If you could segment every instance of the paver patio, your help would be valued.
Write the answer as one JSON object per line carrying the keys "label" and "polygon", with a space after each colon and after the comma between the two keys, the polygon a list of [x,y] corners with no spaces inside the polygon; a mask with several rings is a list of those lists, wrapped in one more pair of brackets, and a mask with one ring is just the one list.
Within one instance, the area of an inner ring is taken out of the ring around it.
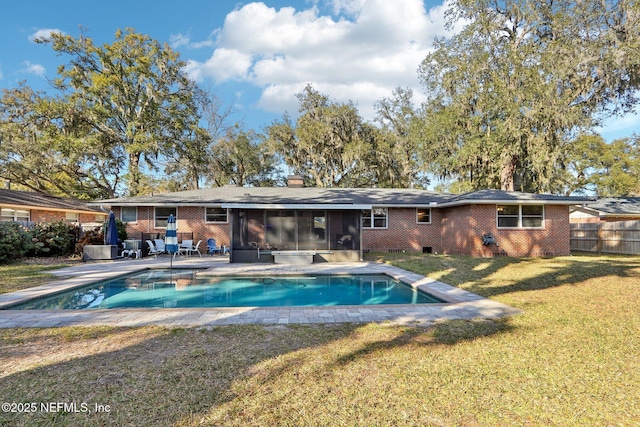
{"label": "paver patio", "polygon": [[198,268],[198,276],[222,276],[360,274],[385,274],[447,301],[443,304],[416,305],[406,304],[354,306],[307,307],[186,308],[144,309],[96,309],[83,311],[69,310],[12,310],[10,306],[35,298],[150,268],[169,268],[169,256],[162,257],[92,263],[55,270],[50,273],[62,278],[45,285],[0,295],[0,328],[25,327],[94,326],[102,325],[121,326],[161,325],[186,327],[193,326],[211,326],[231,324],[287,324],[361,322],[387,322],[393,324],[428,324],[438,320],[451,319],[492,318],[519,314],[520,310],[402,269],[385,264],[368,262],[324,263],[307,265],[259,264],[229,264],[226,257],[215,256],[191,257],[175,260],[173,268]]}

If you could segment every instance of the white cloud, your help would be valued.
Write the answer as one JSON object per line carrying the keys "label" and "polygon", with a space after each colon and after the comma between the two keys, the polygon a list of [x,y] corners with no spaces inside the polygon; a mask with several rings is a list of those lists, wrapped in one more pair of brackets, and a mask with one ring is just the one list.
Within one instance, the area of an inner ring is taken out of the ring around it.
{"label": "white cloud", "polygon": [[372,104],[383,97],[390,96],[393,89],[399,86],[413,88],[416,94],[421,92],[417,75],[418,65],[430,51],[435,35],[446,35],[444,27],[444,7],[440,6],[427,11],[422,0],[330,0],[335,16],[322,16],[315,6],[300,11],[288,6],[277,10],[262,3],[250,3],[227,14],[222,28],[216,30],[216,48],[209,59],[203,62],[191,61],[187,69],[194,79],[214,78],[217,83],[232,80],[252,83],[263,90],[257,106],[270,111],[297,111],[296,95],[309,83],[323,93],[340,102],[351,100],[358,103],[360,113],[368,118],[373,111]]}
{"label": "white cloud", "polygon": [[61,30],[57,29],[40,29],[33,33],[34,34],[29,35],[29,40],[33,42],[37,39],[46,40],[50,39],[52,34],[54,33],[63,35],[67,34]]}
{"label": "white cloud", "polygon": [[177,49],[184,46],[191,49],[199,49],[203,47],[210,47],[214,45],[214,42],[211,40],[205,40],[198,42],[192,42],[189,35],[180,34],[171,34],[169,40],[169,44],[173,49]]}
{"label": "white cloud", "polygon": [[36,75],[44,78],[46,74],[46,70],[45,67],[39,64],[34,64],[29,61],[25,61],[22,63],[26,66],[25,71],[28,73]]}

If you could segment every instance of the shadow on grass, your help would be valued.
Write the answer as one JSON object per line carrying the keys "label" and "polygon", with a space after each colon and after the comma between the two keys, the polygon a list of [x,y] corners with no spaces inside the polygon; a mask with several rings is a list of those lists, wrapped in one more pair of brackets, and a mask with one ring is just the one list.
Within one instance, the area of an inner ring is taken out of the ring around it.
{"label": "shadow on grass", "polygon": [[490,297],[513,292],[541,290],[566,285],[572,285],[588,280],[608,276],[623,277],[638,276],[640,271],[640,257],[579,255],[570,257],[544,258],[476,258],[461,256],[427,256],[419,254],[403,254],[399,255],[387,254],[379,254],[377,258],[396,266],[416,272],[485,297]]}
{"label": "shadow on grass", "polygon": [[344,365],[367,355],[383,351],[391,350],[397,347],[414,346],[424,347],[426,346],[455,345],[462,342],[508,333],[514,330],[508,318],[499,319],[465,320],[449,320],[437,323],[433,326],[428,328],[420,327],[411,327],[401,330],[400,334],[389,340],[372,342],[365,345],[361,348],[345,355],[336,360],[336,365]]}
{"label": "shadow on grass", "polygon": [[[39,408],[35,413],[0,413],[0,425],[172,425],[194,414],[206,414],[210,408],[236,398],[230,386],[236,381],[252,375],[252,367],[266,359],[275,358],[301,349],[325,345],[335,340],[345,338],[361,325],[346,325],[289,327],[249,325],[216,327],[210,330],[189,329],[143,328],[99,328],[94,339],[107,339],[102,349],[87,349],[92,345],[90,335],[93,328],[69,328],[33,330],[31,336],[24,330],[17,330],[21,338],[0,341],[0,354],[5,374],[0,373],[3,385],[0,396],[3,402],[36,402]],[[31,354],[32,366],[9,374],[11,362],[30,355],[15,348],[48,345],[61,356]],[[40,410],[40,404],[49,402],[75,403],[77,407],[86,402],[91,410],[96,405],[109,405],[109,413],[77,412],[71,408],[59,409],[48,413]],[[67,329],[85,329],[85,338],[66,339]]]}
{"label": "shadow on grass", "polygon": [[[7,339],[0,342],[0,358],[6,363],[26,355],[10,347],[21,347],[20,341],[32,347],[40,345],[49,347],[61,356],[39,358],[40,354],[30,355],[33,363],[25,369],[13,369],[13,373],[3,375],[0,396],[4,402],[55,402],[87,404],[90,409],[87,413],[70,410],[38,411],[34,413],[0,413],[0,425],[163,425],[189,424],[210,414],[211,409],[243,397],[235,390],[234,383],[255,376],[257,383],[268,385],[277,383],[279,378],[305,366],[319,372],[325,370],[308,357],[317,351],[331,353],[331,343],[364,341],[363,347],[335,360],[328,358],[325,366],[339,366],[374,352],[392,350],[406,346],[453,345],[458,342],[510,332],[508,320],[486,321],[445,321],[432,327],[416,326],[381,326],[375,336],[389,334],[398,335],[391,340],[368,343],[361,330],[371,332],[370,326],[358,324],[267,326],[250,325],[224,326],[211,329],[123,328],[67,328],[40,330],[18,330],[21,340],[11,344]],[[109,412],[94,413],[95,404],[109,406]],[[94,340],[101,340],[98,348],[88,349]],[[295,353],[306,349],[314,349],[312,353]],[[266,359],[275,362],[263,366]],[[8,363],[5,373],[11,369]]]}

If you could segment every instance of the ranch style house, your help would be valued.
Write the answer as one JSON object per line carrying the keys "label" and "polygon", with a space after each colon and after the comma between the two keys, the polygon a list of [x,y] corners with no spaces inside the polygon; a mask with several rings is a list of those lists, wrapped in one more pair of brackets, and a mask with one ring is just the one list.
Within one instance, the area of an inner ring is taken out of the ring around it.
{"label": "ranch style house", "polygon": [[305,188],[301,176],[290,176],[288,187],[240,187],[228,186],[145,196],[127,197],[96,201],[88,205],[112,210],[127,226],[129,238],[143,240],[145,235],[163,235],[170,214],[176,217],[178,233],[190,233],[194,242],[215,238],[218,245],[230,248],[230,262],[274,262],[278,256],[302,254],[311,257],[313,262],[361,260],[365,251],[465,254],[477,257],[510,256],[562,256],[570,254],[570,207],[593,201],[588,198],[490,190],[481,190],[458,195],[415,189],[349,188]]}

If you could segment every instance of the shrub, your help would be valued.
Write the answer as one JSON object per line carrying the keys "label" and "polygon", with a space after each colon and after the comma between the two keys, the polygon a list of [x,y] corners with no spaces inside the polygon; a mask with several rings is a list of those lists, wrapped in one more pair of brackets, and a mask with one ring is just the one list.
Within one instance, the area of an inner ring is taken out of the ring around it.
{"label": "shrub", "polygon": [[128,237],[126,229],[126,223],[122,222],[120,219],[116,218],[116,226],[119,240],[122,241],[127,240]]}
{"label": "shrub", "polygon": [[81,256],[83,255],[83,249],[85,245],[100,245],[104,244],[104,238],[103,227],[95,227],[94,229],[86,231],[82,233],[77,242],[75,246],[75,254]]}
{"label": "shrub", "polygon": [[16,222],[8,222],[2,221],[0,224],[0,263],[9,263],[23,257],[27,252],[31,246],[31,236],[21,225]]}
{"label": "shrub", "polygon": [[40,256],[50,256],[71,255],[74,251],[76,242],[80,233],[80,229],[75,225],[67,223],[63,221],[48,223],[36,223],[30,232],[32,237],[32,249],[29,254]]}

